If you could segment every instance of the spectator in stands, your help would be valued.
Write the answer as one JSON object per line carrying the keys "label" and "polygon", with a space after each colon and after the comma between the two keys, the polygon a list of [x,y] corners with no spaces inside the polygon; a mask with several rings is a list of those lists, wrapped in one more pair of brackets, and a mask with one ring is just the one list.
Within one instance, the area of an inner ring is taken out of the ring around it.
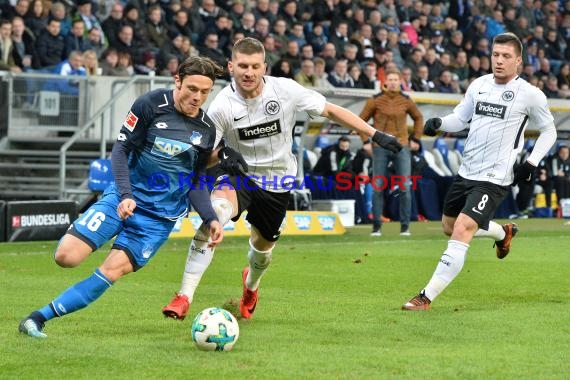
{"label": "spectator in stands", "polygon": [[[228,16],[232,23],[232,29],[235,31],[241,29],[241,19],[245,13],[245,9],[244,0],[231,0],[231,7],[229,11]],[[271,22],[271,25],[274,25],[274,22]]]}
{"label": "spectator in stands", "polygon": [[207,28],[203,21],[202,15],[199,11],[199,3],[192,0],[181,0],[181,10],[185,11],[188,15],[188,23],[191,28],[191,39],[193,44],[197,45],[202,43],[201,37],[205,32]]}
{"label": "spectator in stands", "polygon": [[543,57],[539,59],[539,63],[540,67],[538,71],[535,72],[535,75],[542,79],[546,78],[550,75],[551,71],[550,63],[548,59]]}
{"label": "spectator in stands", "polygon": [[[232,37],[232,32],[231,27],[230,20],[225,12],[220,12],[216,18],[214,28],[209,29],[208,32],[215,32],[218,37],[218,47],[224,54],[228,59],[231,57],[231,50],[233,46]],[[264,39],[260,38],[261,42]]]}
{"label": "spectator in stands", "polygon": [[565,85],[569,85],[570,87],[570,64],[566,62],[561,65],[558,77],[558,82],[560,86]]}
{"label": "spectator in stands", "polygon": [[369,61],[365,64],[363,72],[360,78],[362,84],[362,88],[368,89],[372,89],[377,91],[380,89],[381,85],[377,77],[377,67],[375,61]]}
{"label": "spectator in stands", "polygon": [[317,56],[314,60],[315,69],[314,67],[315,75],[317,78],[317,82],[315,87],[325,89],[329,89],[333,88],[332,84],[328,80],[328,74],[325,69],[326,65],[325,60]]}
{"label": "spectator in stands", "polygon": [[93,28],[87,32],[87,38],[88,50],[92,50],[96,52],[99,58],[102,53],[107,47],[106,43],[102,39],[101,32],[99,28]]}
{"label": "spectator in stands", "polygon": [[12,20],[12,35],[13,55],[15,64],[23,71],[27,71],[29,69],[37,69],[39,65],[36,52],[35,51],[35,38],[28,29],[26,29],[23,19],[19,16],[15,16]]}
{"label": "spectator in stands", "polygon": [[457,80],[453,80],[452,72],[446,69],[440,73],[440,74],[437,82],[434,89],[435,92],[451,94],[456,94],[461,92],[460,89],[459,84]]}
{"label": "spectator in stands", "polygon": [[168,35],[167,34],[168,28],[166,24],[162,18],[162,10],[159,5],[153,5],[148,8],[147,12],[146,33],[150,41],[151,45],[160,49],[168,39]]}
{"label": "spectator in stands", "polygon": [[552,160],[551,165],[554,182],[554,188],[556,192],[558,200],[570,198],[570,146],[561,144],[558,149],[557,154]]}
{"label": "spectator in stands", "polygon": [[202,0],[201,5],[198,10],[198,14],[199,13],[206,30],[208,30],[214,27],[215,21],[217,17],[220,13],[221,9],[216,5],[215,0]]}
{"label": "spectator in stands", "polygon": [[269,73],[273,76],[278,77],[283,77],[287,78],[294,79],[294,76],[290,62],[285,58],[281,58],[281,59],[277,61],[273,67],[271,67],[271,72]]}
{"label": "spectator in stands", "polygon": [[432,48],[428,48],[423,59],[424,64],[428,67],[429,74],[428,79],[434,82],[438,78],[439,74],[444,68],[438,57],[436,51]]}
{"label": "spectator in stands", "polygon": [[325,62],[325,69],[327,73],[331,72],[334,68],[337,59],[336,56],[336,49],[334,44],[329,42],[327,43],[326,43],[322,52],[321,53],[321,57]]}
{"label": "spectator in stands", "polygon": [[45,69],[53,68],[62,61],[66,59],[65,52],[65,44],[63,36],[60,35],[60,21],[55,19],[51,19],[46,26],[46,32],[40,34],[36,40],[36,50],[39,60],[39,64],[40,68]]}
{"label": "spectator in stands", "polygon": [[172,77],[177,74],[179,63],[178,59],[175,55],[171,55],[166,58],[166,63],[165,67],[161,69],[159,75],[162,76]]}
{"label": "spectator in stands", "polygon": [[190,37],[192,40],[194,42],[198,40],[197,35],[195,40],[193,37],[193,31],[191,25],[189,21],[189,16],[187,12],[181,9],[174,14],[174,18],[172,23],[170,27],[170,31],[179,33],[181,35]]}
{"label": "spectator in stands", "polygon": [[360,65],[360,62],[357,60],[358,48],[355,44],[349,42],[344,46],[344,50],[341,59],[345,59],[347,62],[349,66],[355,64]]}
{"label": "spectator in stands", "polygon": [[357,46],[357,60],[361,62],[367,61],[373,59],[374,55],[374,48],[372,42],[373,35],[371,26],[367,24],[362,24],[356,32],[351,35],[349,41],[353,44]]}
{"label": "spectator in stands", "polygon": [[14,16],[18,16],[25,20],[28,13],[31,7],[31,3],[30,0],[17,0],[15,5],[12,8],[13,1],[5,2],[7,3],[6,8],[6,14],[2,16],[10,21]]}
{"label": "spectator in stands", "polygon": [[353,63],[348,65],[348,73],[353,80],[354,82],[354,88],[365,88],[364,83],[362,79],[362,69],[361,69],[359,64],[357,63]]}
{"label": "spectator in stands", "polygon": [[301,68],[299,72],[294,77],[295,81],[305,87],[313,88],[317,86],[318,79],[314,72],[314,62],[310,59],[304,59],[301,64]]}
{"label": "spectator in stands", "polygon": [[12,23],[6,19],[2,19],[0,22],[0,71],[9,71],[13,73],[19,73],[23,70],[16,64],[13,51],[14,47],[12,39]]}
{"label": "spectator in stands", "polygon": [[83,52],[89,48],[89,43],[85,35],[85,26],[83,20],[80,18],[75,18],[72,22],[70,33],[64,37],[65,49],[65,55],[68,56],[73,51],[79,51]]}
{"label": "spectator in stands", "polygon": [[257,0],[255,7],[251,10],[256,20],[259,20],[263,18],[268,21],[269,25],[273,24],[276,19],[276,15],[271,12],[269,8],[270,0]]}
{"label": "spectator in stands", "polygon": [[120,51],[118,55],[119,60],[118,65],[119,68],[124,69],[129,75],[134,75],[134,70],[132,57],[128,52],[124,51],[122,52]]}
{"label": "spectator in stands", "polygon": [[112,7],[109,17],[102,22],[101,26],[105,36],[109,45],[115,47],[119,42],[119,38],[118,36],[123,26],[123,5],[119,2],[115,2]]}
{"label": "spectator in stands", "polygon": [[248,12],[246,11],[243,15],[241,19],[241,28],[238,30],[240,31],[247,37],[252,37],[256,38],[257,32],[256,34],[255,27],[255,17],[252,12]]}
{"label": "spectator in stands", "polygon": [[115,44],[110,46],[113,47],[119,52],[124,52],[129,54],[132,60],[139,55],[139,50],[138,46],[134,43],[133,36],[133,30],[131,26],[127,25],[123,25],[120,30],[118,36],[117,40]]}
{"label": "spectator in stands", "polygon": [[452,73],[457,75],[458,81],[463,92],[467,87],[469,76],[469,66],[467,60],[467,53],[464,51],[459,51],[456,56],[454,61],[452,65]]}
{"label": "spectator in stands", "polygon": [[329,73],[328,80],[334,87],[351,88],[355,88],[355,84],[353,79],[348,73],[348,65],[346,59],[338,59],[335,64],[334,70]]}
{"label": "spectator in stands", "polygon": [[[143,53],[140,63],[134,65],[135,74],[144,75],[155,76],[158,70],[157,65],[157,59],[155,54],[150,50]],[[166,62],[166,58],[164,62]]]}
{"label": "spectator in stands", "polygon": [[330,33],[329,38],[329,42],[335,46],[335,51],[337,55],[336,58],[339,58],[344,51],[344,46],[349,43],[348,34],[348,23],[345,21],[341,21],[335,26],[334,30]]}
{"label": "spectator in stands", "polygon": [[428,92],[432,91],[435,87],[434,82],[429,79],[429,70],[427,66],[422,63],[418,68],[416,72],[416,77],[412,79],[412,89],[415,91],[424,92]]}
{"label": "spectator in stands", "polygon": [[307,38],[307,42],[312,46],[314,54],[316,55],[320,55],[328,41],[328,37],[325,35],[323,27],[321,24],[315,24],[310,32],[306,34]]}
{"label": "spectator in stands", "polygon": [[[300,59],[303,60],[307,59],[312,60],[315,58],[313,46],[309,44],[308,43],[304,45],[303,45],[301,49],[300,50]],[[266,54],[267,56],[267,51]]]}
{"label": "spectator in stands", "polygon": [[[406,66],[411,68],[413,73],[418,73],[419,68],[423,63],[423,59],[424,53],[422,49],[420,48],[414,48],[411,53],[411,54],[408,59],[407,61],[406,59],[405,66]],[[428,75],[429,73],[429,68],[428,70]]]}
{"label": "spectator in stands", "polygon": [[444,44],[444,48],[447,52],[451,53],[453,57],[457,57],[457,54],[461,51],[463,51],[463,33],[459,30],[455,30],[457,31],[452,32],[449,40],[448,42]]}
{"label": "spectator in stands", "polygon": [[425,169],[428,168],[428,163],[425,158],[422,154],[423,147],[420,139],[414,136],[409,136],[409,146],[411,157],[411,168],[410,173],[414,176],[422,176]]}
{"label": "spectator in stands", "polygon": [[52,18],[56,19],[60,21],[60,32],[62,36],[66,36],[69,32],[71,28],[71,17],[68,16],[67,10],[64,4],[60,2],[54,2],[51,6],[49,15],[48,19]]}
{"label": "spectator in stands", "polygon": [[78,16],[82,18],[84,22],[85,28],[87,30],[94,28],[100,29],[102,38],[106,42],[106,38],[100,22],[98,18],[92,13],[92,5],[91,0],[77,0],[77,11],[76,15],[72,19]]}
{"label": "spectator in stands", "polygon": [[295,22],[292,27],[290,32],[288,35],[289,41],[293,41],[297,42],[297,45],[301,48],[307,44],[307,42],[304,31],[302,22]]}
{"label": "spectator in stands", "polygon": [[[86,76],[87,74],[84,66],[83,57],[83,53],[79,51],[73,51],[69,54],[69,58],[59,63],[53,71],[56,74],[67,77],[72,76]],[[60,80],[51,80],[45,84],[44,89],[50,91],[57,91],[65,95],[72,95],[77,96],[79,93],[79,81],[75,79],[71,78],[70,79]]]}
{"label": "spectator in stands", "polygon": [[188,57],[182,46],[184,41],[184,38],[178,31],[172,30],[168,32],[168,39],[160,50],[158,58],[158,64],[164,67],[168,59],[168,56],[173,55],[177,56],[179,62],[183,62],[184,59]]}
{"label": "spectator in stands", "polygon": [[289,40],[287,44],[287,50],[281,57],[285,59],[290,63],[293,74],[297,73],[300,68],[301,62],[300,50],[297,41],[293,40]]}
{"label": "spectator in stands", "polygon": [[354,157],[350,150],[350,139],[346,136],[341,136],[337,141],[337,143],[323,149],[319,158],[313,170],[313,174],[331,178],[333,179],[337,173],[343,172],[352,173],[352,160]]}
{"label": "spectator in stands", "polygon": [[280,10],[280,17],[286,22],[288,29],[291,29],[294,23],[300,21],[297,13],[298,9],[296,0],[285,0],[282,4]]}
{"label": "spectator in stands", "polygon": [[[278,51],[275,46],[275,40],[274,35],[270,34],[264,38],[263,42],[266,54],[265,55],[267,64],[269,68],[273,66],[281,57]],[[306,45],[305,47],[310,46],[311,45]]]}
{"label": "spectator in stands", "polygon": [[130,74],[124,66],[119,65],[119,54],[115,48],[109,48],[103,52],[101,57],[101,61],[99,62],[99,66],[102,70],[102,75],[109,76],[130,76]]}
{"label": "spectator in stands", "polygon": [[560,91],[558,87],[558,81],[557,77],[551,74],[552,75],[548,75],[544,88],[542,89],[547,98],[557,99],[561,98]]}
{"label": "spectator in stands", "polygon": [[193,57],[199,56],[199,51],[193,45],[190,38],[186,36],[182,36],[182,43],[181,52],[183,53],[184,57],[184,58]]}
{"label": "spectator in stands", "polygon": [[135,3],[127,3],[124,9],[123,18],[123,24],[132,27],[133,33],[132,44],[139,49],[144,50],[151,47],[149,37],[147,33],[147,29],[145,23],[144,16],[141,15],[141,12]]}
{"label": "spectator in stands", "polygon": [[28,11],[24,20],[26,25],[35,36],[37,36],[46,28],[48,18],[49,10],[44,8],[44,4],[43,0],[33,0]]}
{"label": "spectator in stands", "polygon": [[86,71],[86,76],[93,76],[102,75],[99,72],[98,58],[97,53],[93,50],[85,50],[82,55],[83,61],[83,65]]}
{"label": "spectator in stands", "polygon": [[286,52],[288,39],[287,34],[287,25],[284,19],[277,19],[273,26],[273,35],[275,39],[275,46],[277,50],[278,50],[280,54],[284,54]]}
{"label": "spectator in stands", "polygon": [[[395,174],[409,178],[411,167],[411,159],[408,147],[409,136],[407,122],[408,115],[414,120],[413,136],[419,139],[422,135],[423,117],[417,106],[410,97],[402,93],[400,89],[401,81],[401,73],[396,69],[386,72],[386,82],[383,86],[381,93],[367,100],[359,116],[365,121],[373,118],[374,126],[377,130],[394,135],[404,147],[399,153],[393,153],[379,146],[373,146],[373,168],[374,176],[384,176],[385,179],[388,174],[388,163],[391,159],[394,163]],[[400,190],[400,211],[401,235],[410,236],[411,200],[410,183],[408,179],[405,184]],[[373,198],[373,225],[372,236],[381,236],[381,217],[384,207],[384,192],[376,189],[384,188],[387,184],[379,177]]]}
{"label": "spectator in stands", "polygon": [[218,41],[219,41],[217,33],[213,32],[208,32],[205,36],[204,41],[204,45],[199,49],[201,56],[205,56],[210,58],[222,67],[226,67],[228,60],[225,55],[223,51],[218,47]]}

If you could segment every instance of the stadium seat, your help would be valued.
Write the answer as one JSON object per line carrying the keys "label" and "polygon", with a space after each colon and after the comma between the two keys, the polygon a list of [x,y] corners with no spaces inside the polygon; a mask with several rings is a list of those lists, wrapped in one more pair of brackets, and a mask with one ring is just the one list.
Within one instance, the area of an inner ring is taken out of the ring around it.
{"label": "stadium seat", "polygon": [[445,176],[451,176],[454,174],[450,168],[448,156],[449,156],[449,149],[444,139],[440,138],[435,138],[432,153],[434,157],[436,165],[441,169]]}
{"label": "stadium seat", "polygon": [[432,152],[429,151],[424,149],[422,153],[422,154],[426,161],[428,165],[434,172],[440,176],[446,176],[445,172],[441,170],[441,169],[437,164],[434,156]]}
{"label": "stadium seat", "polygon": [[108,159],[98,159],[91,162],[89,173],[88,186],[89,190],[96,192],[102,192],[110,185],[114,182],[114,179],[111,168],[111,161]]}
{"label": "stadium seat", "polygon": [[454,149],[448,151],[448,155],[449,165],[451,170],[453,174],[457,174],[462,161],[463,154],[465,142],[465,139],[456,139],[454,145]]}

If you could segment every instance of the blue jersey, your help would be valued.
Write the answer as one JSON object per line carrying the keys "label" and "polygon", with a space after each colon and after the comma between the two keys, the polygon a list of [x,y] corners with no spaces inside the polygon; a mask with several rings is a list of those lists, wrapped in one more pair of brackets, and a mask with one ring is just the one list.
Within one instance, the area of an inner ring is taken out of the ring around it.
{"label": "blue jersey", "polygon": [[132,193],[139,209],[162,218],[175,219],[185,214],[188,209],[188,193],[191,188],[192,178],[197,179],[200,171],[205,171],[206,163],[214,145],[216,131],[213,123],[202,109],[196,118],[190,118],[178,112],[174,107],[173,90],[159,89],[145,94],[136,100],[123,123],[117,142],[130,150],[128,165]]}

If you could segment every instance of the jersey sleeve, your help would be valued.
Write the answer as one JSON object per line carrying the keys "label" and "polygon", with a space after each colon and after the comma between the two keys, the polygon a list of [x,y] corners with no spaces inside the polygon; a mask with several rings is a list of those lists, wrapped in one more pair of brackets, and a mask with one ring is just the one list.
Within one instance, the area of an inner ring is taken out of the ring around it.
{"label": "jersey sleeve", "polygon": [[475,82],[473,82],[468,88],[463,98],[459,104],[454,108],[453,112],[457,117],[461,123],[466,124],[472,119],[475,107],[473,94],[475,90]]}
{"label": "jersey sleeve", "polygon": [[219,93],[212,102],[208,108],[207,112],[207,116],[210,118],[214,125],[216,130],[216,135],[214,144],[214,148],[218,147],[219,144],[227,130],[231,129],[230,115],[231,109],[231,105],[227,97]]}
{"label": "jersey sleeve", "polygon": [[550,111],[547,99],[543,92],[538,89],[533,87],[530,96],[527,98],[529,110],[528,113],[529,117],[529,121],[538,127],[544,126],[554,122],[554,119]]}
{"label": "jersey sleeve", "polygon": [[139,147],[144,144],[147,131],[148,125],[152,119],[152,112],[154,108],[145,95],[136,100],[127,114],[125,120],[123,121],[117,142],[130,147]]}
{"label": "jersey sleeve", "polygon": [[291,79],[287,79],[287,87],[291,99],[296,99],[297,112],[306,112],[313,117],[317,117],[321,115],[324,110],[326,103],[326,98],[321,94],[311,89],[304,87],[298,83]]}

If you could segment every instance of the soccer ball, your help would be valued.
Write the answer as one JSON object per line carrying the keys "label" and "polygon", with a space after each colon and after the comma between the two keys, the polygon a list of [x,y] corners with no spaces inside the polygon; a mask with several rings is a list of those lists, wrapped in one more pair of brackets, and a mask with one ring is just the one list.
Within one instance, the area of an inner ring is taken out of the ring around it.
{"label": "soccer ball", "polygon": [[235,317],[227,310],[220,308],[207,308],[199,313],[193,321],[191,329],[192,335],[192,339],[198,348],[205,351],[227,351],[232,350],[239,337],[239,326]]}

